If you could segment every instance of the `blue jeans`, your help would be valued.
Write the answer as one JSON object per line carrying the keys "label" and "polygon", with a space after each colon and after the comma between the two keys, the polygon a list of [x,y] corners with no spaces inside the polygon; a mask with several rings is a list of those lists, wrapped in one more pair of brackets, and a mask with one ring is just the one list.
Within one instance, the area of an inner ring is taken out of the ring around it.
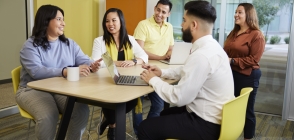
{"label": "blue jeans", "polygon": [[[158,96],[156,92],[151,92],[153,93],[148,94],[148,96],[151,102],[150,110],[148,114],[147,118],[151,118],[160,116],[160,113],[163,109],[164,105],[164,101]],[[141,123],[143,119],[143,115],[142,113],[138,114],[135,113],[134,109],[132,110],[133,118],[133,126],[135,134],[137,135],[137,131],[140,123]],[[141,98],[142,103],[143,105],[143,95]]]}

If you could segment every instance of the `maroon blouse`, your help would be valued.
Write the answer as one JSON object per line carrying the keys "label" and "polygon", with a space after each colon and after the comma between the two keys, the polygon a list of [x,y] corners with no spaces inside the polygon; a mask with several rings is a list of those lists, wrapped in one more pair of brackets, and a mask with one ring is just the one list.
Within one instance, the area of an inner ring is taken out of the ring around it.
{"label": "maroon blouse", "polygon": [[234,59],[234,63],[231,66],[232,70],[233,70],[245,75],[250,75],[252,70],[252,69],[256,69],[260,68],[259,63],[259,62],[264,51],[265,45],[265,40],[263,35],[261,31],[248,29],[247,31],[233,37],[225,42],[224,47],[225,52],[228,54],[229,58],[230,58]]}

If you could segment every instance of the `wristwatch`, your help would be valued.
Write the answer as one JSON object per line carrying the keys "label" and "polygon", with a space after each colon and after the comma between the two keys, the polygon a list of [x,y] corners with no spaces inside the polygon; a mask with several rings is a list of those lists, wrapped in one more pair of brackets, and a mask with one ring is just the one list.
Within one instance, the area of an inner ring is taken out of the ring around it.
{"label": "wristwatch", "polygon": [[231,65],[234,64],[234,60],[235,59],[231,58],[231,62],[230,63]]}
{"label": "wristwatch", "polygon": [[132,60],[135,64],[134,65],[138,64],[137,63],[137,59],[132,59]]}

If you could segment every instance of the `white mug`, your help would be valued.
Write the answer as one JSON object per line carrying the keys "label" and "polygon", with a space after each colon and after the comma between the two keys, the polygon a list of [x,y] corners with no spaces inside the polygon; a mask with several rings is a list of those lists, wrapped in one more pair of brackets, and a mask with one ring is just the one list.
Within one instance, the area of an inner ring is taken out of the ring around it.
{"label": "white mug", "polygon": [[79,74],[80,76],[79,71],[79,67],[67,67],[67,80],[70,81],[79,81]]}

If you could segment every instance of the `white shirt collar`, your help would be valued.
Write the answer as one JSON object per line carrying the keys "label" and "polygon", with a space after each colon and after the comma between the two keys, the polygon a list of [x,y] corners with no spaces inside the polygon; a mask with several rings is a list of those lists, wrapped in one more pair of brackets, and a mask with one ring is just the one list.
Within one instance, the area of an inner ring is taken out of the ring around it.
{"label": "white shirt collar", "polygon": [[213,39],[212,35],[206,35],[198,39],[194,42],[193,41],[192,47],[190,53],[191,54],[196,50],[205,45],[202,45],[207,42],[209,40]]}

